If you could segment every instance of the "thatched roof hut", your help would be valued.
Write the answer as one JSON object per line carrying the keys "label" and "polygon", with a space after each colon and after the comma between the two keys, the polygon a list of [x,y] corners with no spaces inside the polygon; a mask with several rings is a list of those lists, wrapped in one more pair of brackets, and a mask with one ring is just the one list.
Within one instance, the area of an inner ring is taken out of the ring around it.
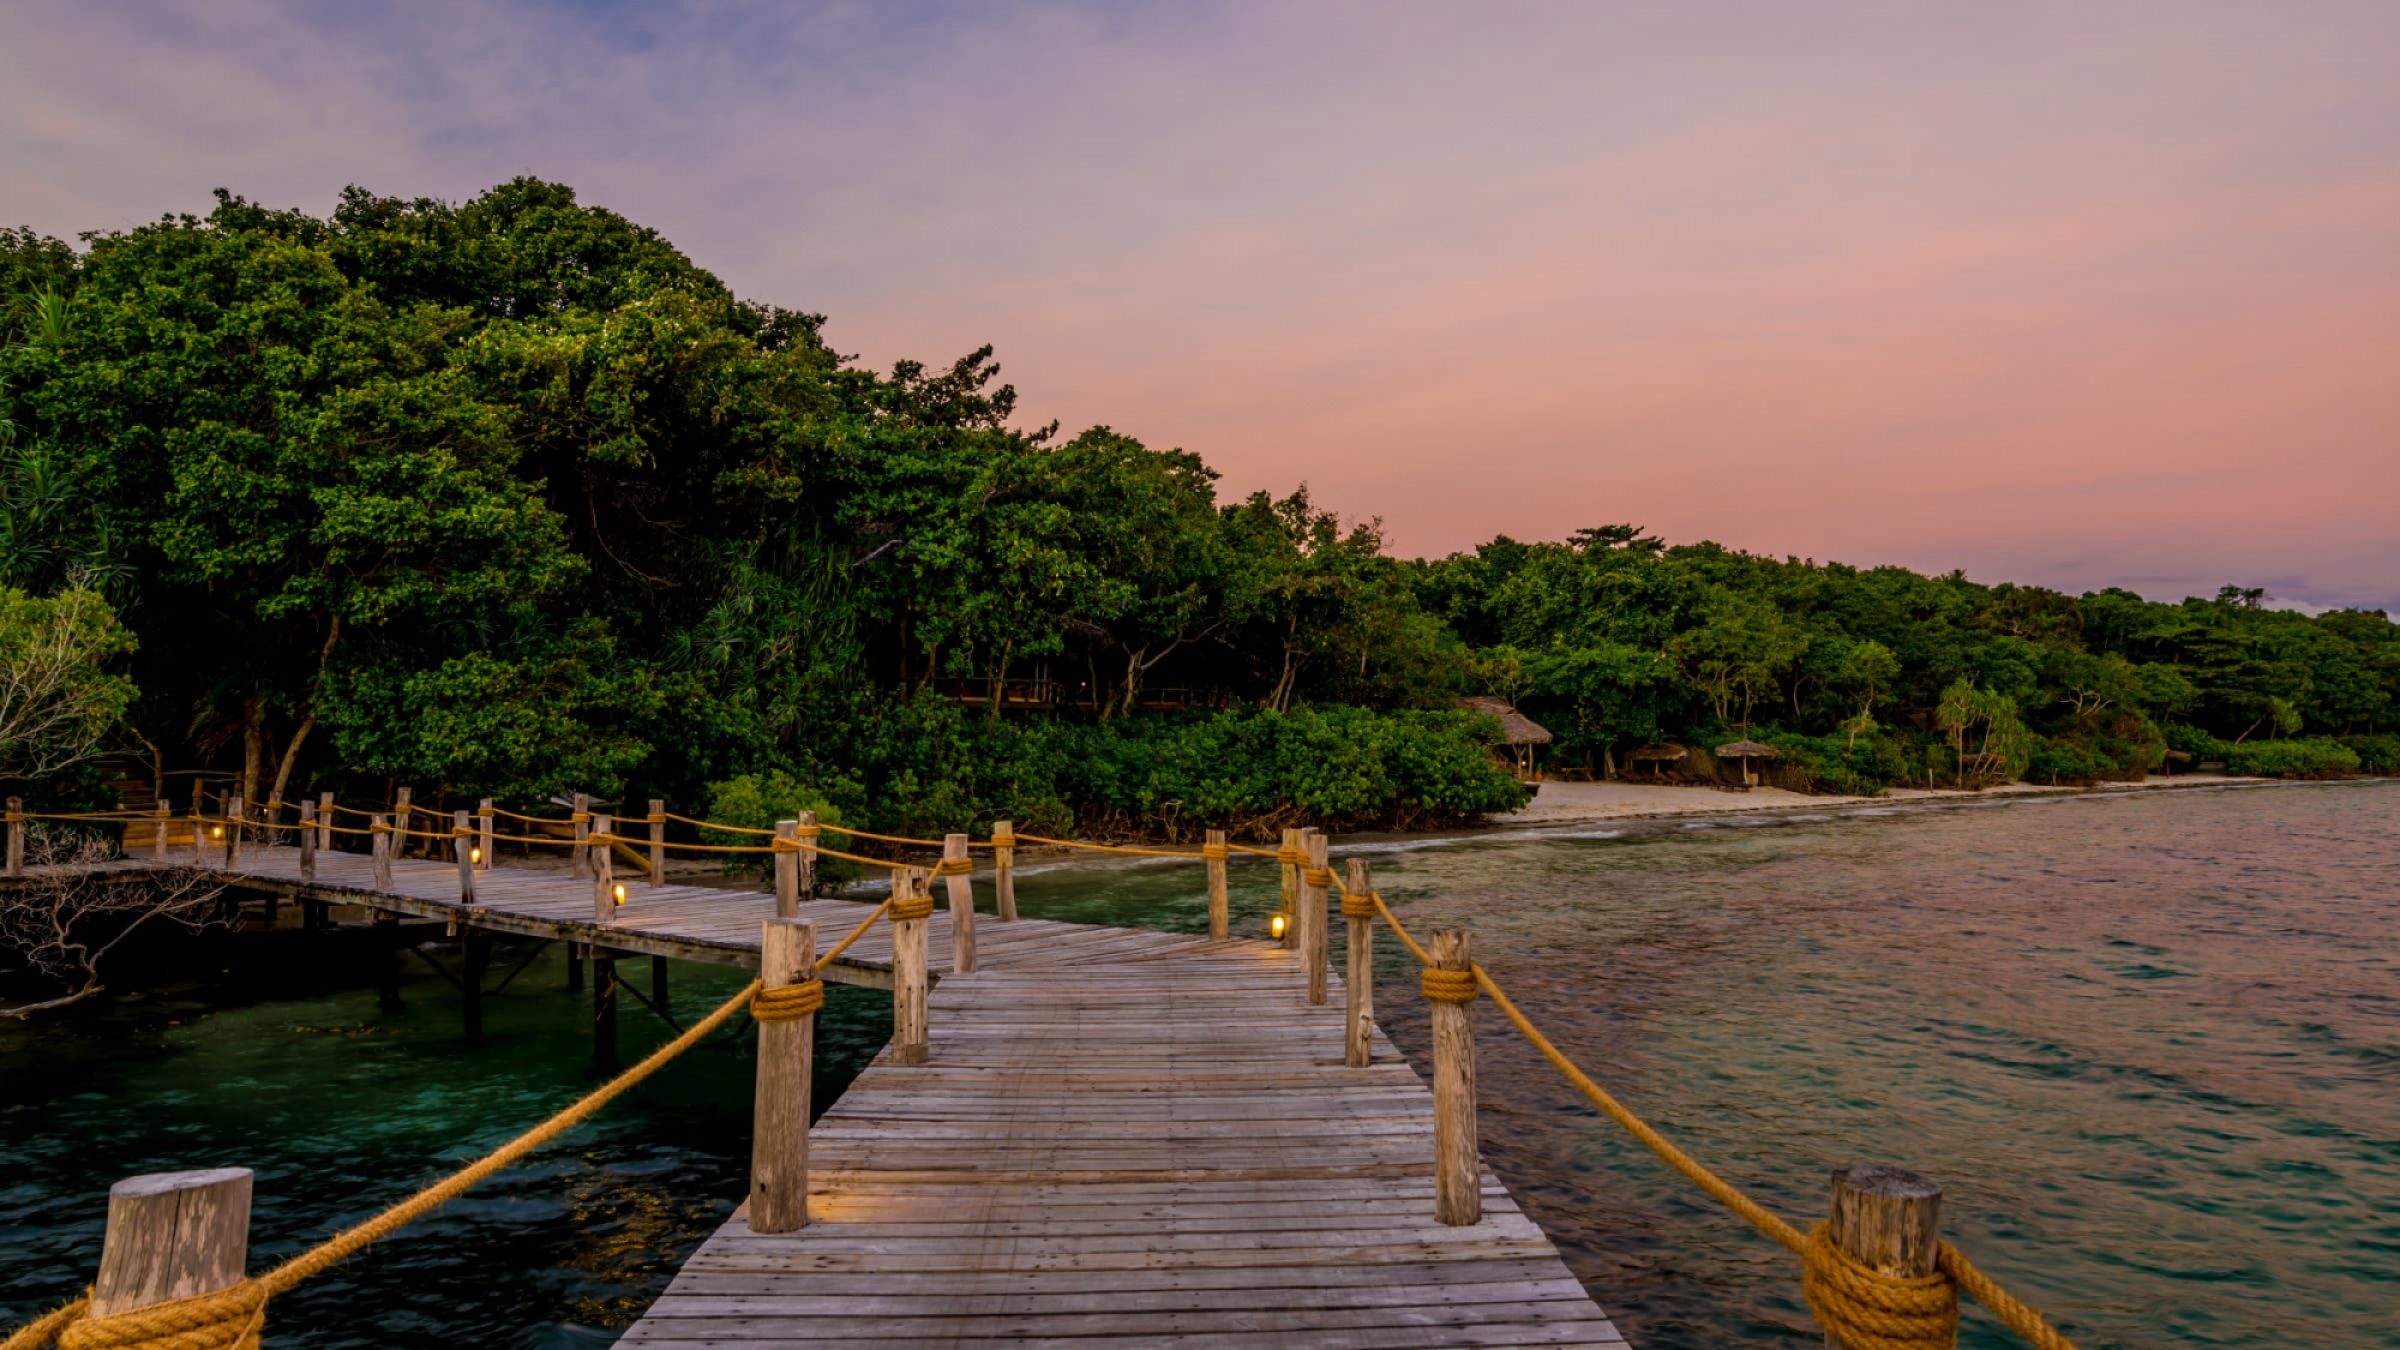
{"label": "thatched roof hut", "polygon": [[1554,740],[1553,734],[1503,700],[1490,697],[1469,697],[1458,700],[1462,708],[1492,716],[1500,722],[1505,742],[1513,747],[1547,744]]}
{"label": "thatched roof hut", "polygon": [[1627,753],[1626,758],[1629,763],[1646,762],[1674,762],[1685,758],[1689,752],[1684,747],[1671,745],[1655,744],[1635,749]]}

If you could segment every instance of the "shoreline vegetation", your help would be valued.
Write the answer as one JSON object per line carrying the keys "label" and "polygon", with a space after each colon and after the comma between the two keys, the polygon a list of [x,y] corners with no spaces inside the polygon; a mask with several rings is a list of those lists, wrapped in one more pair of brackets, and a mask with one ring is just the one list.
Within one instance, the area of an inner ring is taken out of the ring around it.
{"label": "shoreline vegetation", "polygon": [[[1522,770],[1614,781],[1664,747],[1677,780],[1748,778],[1822,802],[1936,788],[2134,783],[2169,766],[2291,778],[2400,773],[2400,631],[2382,611],[2289,612],[2256,587],[2162,604],[2118,588],[2084,594],[1670,542],[1623,523],[1425,559],[1392,555],[1378,520],[1347,517],[1302,486],[1220,498],[1215,470],[1108,427],[1027,426],[990,350],[873,371],[832,345],[825,316],[740,298],[661,235],[546,182],[519,178],[460,204],[347,189],[326,217],[220,194],[212,210],[66,241],[0,229],[0,780],[51,810],[190,796],[197,776],[247,801],[389,802],[404,785],[425,808],[661,798],[753,828],[811,809],[826,823],[924,837],[1011,821],[1024,833],[1188,844],[1213,827],[1253,841],[1302,824],[1339,832],[1456,828],[1523,808]],[[1513,707],[1554,738],[1535,753],[1467,699]],[[1710,749],[1740,740],[1766,748],[1719,765]]]}

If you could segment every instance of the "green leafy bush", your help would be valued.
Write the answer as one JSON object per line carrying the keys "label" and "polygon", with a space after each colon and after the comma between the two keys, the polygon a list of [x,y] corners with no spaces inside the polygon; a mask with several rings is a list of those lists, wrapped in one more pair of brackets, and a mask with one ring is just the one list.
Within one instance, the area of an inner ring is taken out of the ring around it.
{"label": "green leafy bush", "polygon": [[2255,740],[2227,746],[2225,757],[2228,772],[2236,775],[2270,777],[2325,777],[2359,772],[2362,758],[2352,749],[2326,737],[2281,740]]}
{"label": "green leafy bush", "polygon": [[[804,812],[814,812],[820,826],[833,827],[845,823],[843,813],[824,792],[807,786],[781,769],[764,774],[744,774],[708,785],[707,820],[753,830],[771,829],[779,821],[796,819]],[[858,865],[821,858],[816,873],[820,885],[834,885],[854,878]],[[702,842],[717,845],[756,846],[766,842],[761,836],[733,831],[703,830]],[[769,867],[765,855],[726,854],[726,871],[730,874],[761,874]],[[825,842],[841,848],[847,841],[833,837]]]}
{"label": "green leafy bush", "polygon": [[2358,755],[2360,771],[2373,774],[2386,775],[2400,774],[2400,734],[2363,734],[2341,738],[2342,743]]}

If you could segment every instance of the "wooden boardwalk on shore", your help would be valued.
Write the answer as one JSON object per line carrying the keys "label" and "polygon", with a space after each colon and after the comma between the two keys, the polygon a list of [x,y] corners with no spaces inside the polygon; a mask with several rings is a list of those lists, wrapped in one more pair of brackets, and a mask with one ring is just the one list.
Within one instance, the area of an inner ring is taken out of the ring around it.
{"label": "wooden boardwalk on shore", "polygon": [[[1622,1345],[1610,1322],[1487,1168],[1479,1223],[1447,1227],[1434,1220],[1433,1095],[1378,1029],[1369,1068],[1345,1067],[1343,993],[1312,1007],[1297,956],[1273,943],[980,915],[976,973],[950,974],[950,917],[937,906],[931,925],[930,1062],[896,1065],[888,1047],[809,1131],[810,1225],[788,1235],[753,1234],[742,1209],[699,1249],[623,1343],[653,1347],[987,1345],[1415,1346]],[[476,875],[476,905],[461,907],[454,863],[397,859],[389,890],[375,890],[369,857],[320,852],[314,882],[301,883],[297,849],[255,847],[230,869],[212,860],[202,870],[296,899],[393,911],[614,950],[755,967],[770,894],[627,879],[628,902],[595,924],[591,882],[562,871],[498,868]],[[891,925],[880,924],[824,972],[827,980],[890,987]],[[857,901],[811,900],[799,907],[828,947],[870,911]]]}

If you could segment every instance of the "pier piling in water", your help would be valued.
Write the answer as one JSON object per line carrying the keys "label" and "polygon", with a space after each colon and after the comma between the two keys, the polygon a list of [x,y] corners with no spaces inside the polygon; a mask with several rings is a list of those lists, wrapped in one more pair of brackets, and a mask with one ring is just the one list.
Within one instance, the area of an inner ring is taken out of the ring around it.
{"label": "pier piling in water", "polygon": [[100,1265],[92,1285],[90,1315],[98,1319],[226,1290],[244,1280],[254,1173],[242,1167],[131,1176],[111,1186]]}
{"label": "pier piling in water", "polygon": [[[1831,1176],[1827,1229],[1834,1245],[1851,1260],[1889,1276],[1916,1278],[1934,1274],[1939,1253],[1940,1185],[1916,1173],[1895,1166],[1869,1165],[1838,1168]],[[1829,1329],[1823,1341],[1830,1350],[1853,1350],[1851,1343]]]}

